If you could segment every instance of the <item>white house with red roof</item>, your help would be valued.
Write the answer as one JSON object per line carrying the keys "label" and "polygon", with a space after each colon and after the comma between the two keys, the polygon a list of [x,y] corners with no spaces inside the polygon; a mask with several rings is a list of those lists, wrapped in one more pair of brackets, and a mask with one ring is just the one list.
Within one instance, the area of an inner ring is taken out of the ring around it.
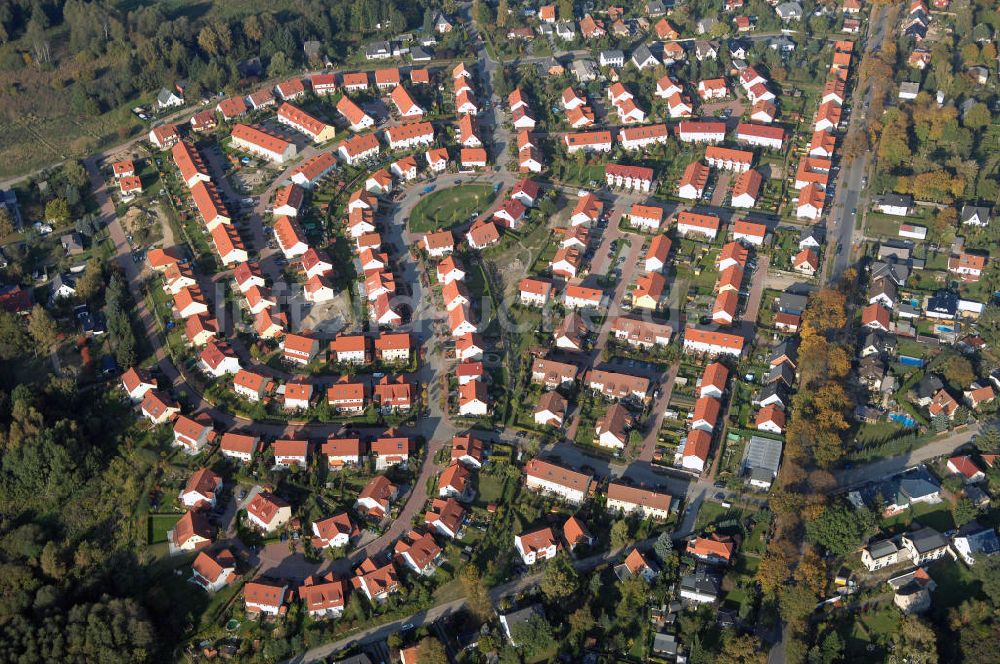
{"label": "white house with red roof", "polygon": [[451,282],[464,280],[466,273],[460,262],[452,256],[448,255],[436,265],[436,273],[438,281],[441,285],[446,285]]}
{"label": "white house with red roof", "polygon": [[489,413],[490,405],[486,386],[480,381],[473,381],[459,387],[458,411],[460,416],[466,416],[475,417],[484,416]]}
{"label": "white house with red roof", "polygon": [[175,421],[173,430],[174,438],[173,445],[181,448],[190,454],[196,454],[201,451],[214,435],[211,419],[205,415],[196,419],[181,414]]}
{"label": "white house with red roof", "polygon": [[179,413],[180,409],[178,404],[165,393],[155,389],[146,392],[140,404],[140,409],[143,415],[155,425],[163,424],[171,419]]}
{"label": "white house with red roof", "polygon": [[737,127],[737,141],[751,145],[771,149],[780,150],[784,146],[785,132],[784,128],[750,123],[740,123]]}
{"label": "white house with red roof", "polygon": [[443,230],[430,233],[424,233],[424,237],[420,241],[425,251],[433,258],[441,258],[455,251],[455,237],[450,230]]}
{"label": "white house with red roof", "polygon": [[606,184],[610,187],[617,187],[628,191],[648,193],[651,189],[654,179],[653,169],[647,167],[618,164],[607,164],[605,168]]}
{"label": "white house with red roof", "polygon": [[211,593],[218,591],[236,579],[236,564],[234,556],[227,548],[215,552],[201,551],[192,563],[192,576],[190,580]]}
{"label": "white house with red roof", "polygon": [[131,400],[137,403],[143,400],[146,393],[157,388],[157,382],[147,370],[136,367],[132,367],[125,372],[122,377],[122,383],[125,390]]}
{"label": "white house with red roof", "polygon": [[366,113],[353,101],[348,96],[343,96],[336,106],[337,112],[348,121],[350,129],[356,133],[368,128],[374,127],[375,121],[373,117]]}
{"label": "white house with red roof", "polygon": [[198,368],[207,374],[216,378],[231,374],[237,374],[241,368],[239,359],[232,347],[226,342],[214,339],[209,341],[199,355]]}
{"label": "white house with red roof", "polygon": [[678,138],[683,142],[698,142],[719,143],[725,140],[726,128],[726,124],[722,122],[702,120],[686,120],[680,122],[678,126]]}
{"label": "white house with red roof", "polygon": [[516,199],[509,199],[502,204],[493,214],[494,219],[501,222],[506,227],[512,229],[516,229],[524,218],[526,214],[526,209],[523,203]]}
{"label": "white house with red roof", "polygon": [[253,457],[261,448],[261,444],[259,436],[248,434],[244,434],[233,432],[227,432],[221,437],[219,449],[221,454],[227,458],[237,460],[244,463],[248,463],[252,461]]}
{"label": "white house with red roof", "polygon": [[255,494],[246,506],[247,518],[251,525],[266,532],[273,532],[292,519],[291,505],[283,499],[267,491],[262,490]]}
{"label": "white house with red roof", "polygon": [[745,344],[745,338],[734,333],[691,327],[685,328],[683,346],[685,351],[712,356],[724,355],[742,356]]}
{"label": "white house with red roof", "polygon": [[234,390],[238,395],[251,401],[260,401],[266,392],[270,380],[267,376],[241,368],[234,376],[233,380]]}
{"label": "white house with red roof", "polygon": [[543,307],[547,302],[550,296],[552,289],[552,283],[542,279],[527,277],[519,281],[520,302],[527,306],[532,306]]}
{"label": "white house with red roof", "polygon": [[559,548],[559,542],[551,529],[547,527],[537,530],[515,535],[514,544],[525,565],[533,565],[540,561],[555,558]]}
{"label": "white house with red roof", "polygon": [[318,544],[317,548],[339,548],[346,547],[354,537],[361,533],[345,510],[320,521],[314,521],[311,526],[314,546]]}
{"label": "white house with red roof", "polygon": [[191,475],[183,490],[179,493],[179,499],[182,505],[188,509],[212,508],[216,506],[218,495],[222,488],[223,484],[222,478],[208,468],[202,468]]}
{"label": "white house with red roof", "polygon": [[974,483],[982,481],[985,477],[985,473],[980,469],[969,455],[961,455],[950,457],[946,465],[949,472],[962,476],[966,483]]}
{"label": "white house with red roof", "polygon": [[343,615],[350,587],[346,581],[336,578],[332,571],[320,579],[312,576],[306,578],[298,590],[298,594],[308,614],[314,618],[338,618]]}

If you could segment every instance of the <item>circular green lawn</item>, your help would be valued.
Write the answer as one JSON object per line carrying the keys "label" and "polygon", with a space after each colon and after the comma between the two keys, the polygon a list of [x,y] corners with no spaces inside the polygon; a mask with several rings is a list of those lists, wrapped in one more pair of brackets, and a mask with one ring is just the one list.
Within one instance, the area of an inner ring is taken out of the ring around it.
{"label": "circular green lawn", "polygon": [[452,227],[469,220],[470,215],[477,212],[481,213],[487,209],[495,197],[493,185],[488,183],[469,183],[438,190],[424,196],[412,210],[409,220],[409,227],[412,232],[425,232]]}

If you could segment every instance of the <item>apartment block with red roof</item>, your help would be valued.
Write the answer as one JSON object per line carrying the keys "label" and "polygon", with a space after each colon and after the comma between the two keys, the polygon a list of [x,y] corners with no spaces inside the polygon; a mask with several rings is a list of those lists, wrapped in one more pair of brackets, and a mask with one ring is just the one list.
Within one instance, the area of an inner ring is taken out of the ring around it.
{"label": "apartment block with red roof", "polygon": [[236,124],[231,133],[232,145],[237,148],[279,164],[284,163],[295,157],[297,150],[294,144],[256,127],[243,124]]}
{"label": "apartment block with red roof", "polygon": [[610,187],[617,187],[628,191],[648,193],[652,188],[654,177],[653,169],[647,167],[616,164],[608,164],[605,168],[606,184]]}
{"label": "apartment block with red roof", "polygon": [[616,482],[610,482],[607,488],[607,510],[613,512],[622,512],[626,514],[640,513],[646,518],[665,519],[669,516],[672,500],[670,495],[644,488],[632,486]]}
{"label": "apartment block with red roof", "polygon": [[306,135],[315,143],[319,144],[333,139],[336,133],[335,127],[313,116],[301,108],[285,102],[278,109],[276,117],[279,123],[290,127]]}

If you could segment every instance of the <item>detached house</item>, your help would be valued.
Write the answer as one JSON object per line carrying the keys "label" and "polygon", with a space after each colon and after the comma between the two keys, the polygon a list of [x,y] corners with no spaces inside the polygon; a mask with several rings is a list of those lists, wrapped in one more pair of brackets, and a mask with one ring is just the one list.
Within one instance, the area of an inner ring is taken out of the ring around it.
{"label": "detached house", "polygon": [[173,432],[175,437],[173,445],[183,448],[188,454],[197,454],[211,440],[214,435],[211,419],[207,416],[202,416],[195,419],[182,415],[175,420]]}
{"label": "detached house", "polygon": [[246,463],[250,462],[255,454],[259,452],[261,448],[260,438],[257,436],[232,432],[228,432],[222,435],[220,443],[220,452],[224,457]]}
{"label": "detached house", "polygon": [[208,468],[202,468],[192,474],[179,496],[180,503],[187,509],[215,508],[218,495],[223,485],[222,478]]}
{"label": "detached house", "polygon": [[291,520],[291,507],[289,503],[277,496],[266,491],[261,491],[255,495],[247,505],[247,518],[252,525],[266,532],[273,532]]}
{"label": "detached house", "polygon": [[433,575],[443,552],[429,532],[421,534],[415,531],[410,531],[395,544],[394,551],[407,567],[419,574],[425,576]]}
{"label": "detached house", "polygon": [[525,565],[532,565],[542,560],[547,560],[555,557],[559,548],[559,542],[549,527],[516,535],[514,539],[515,546]]}

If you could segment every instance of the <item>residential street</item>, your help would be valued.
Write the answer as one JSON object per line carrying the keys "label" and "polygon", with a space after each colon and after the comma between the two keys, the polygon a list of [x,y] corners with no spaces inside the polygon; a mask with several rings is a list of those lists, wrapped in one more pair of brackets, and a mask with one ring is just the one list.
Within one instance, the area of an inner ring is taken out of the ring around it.
{"label": "residential street", "polygon": [[[367,629],[340,640],[311,649],[304,654],[286,661],[285,664],[299,664],[320,661],[329,656],[353,646],[376,642],[385,639],[391,634],[399,632],[405,624],[410,629],[431,623],[460,609],[465,603],[465,598],[441,604],[395,621]],[[539,584],[543,578],[543,573],[535,573],[493,588],[489,591],[491,599],[496,603],[504,596],[515,595]],[[572,564],[579,571],[588,571],[618,559],[622,550],[618,549],[582,559],[574,560]],[[635,546],[645,548],[652,544],[653,539],[635,542]]]}
{"label": "residential street", "polygon": [[[834,283],[854,261],[853,244],[863,238],[863,229],[856,229],[856,216],[864,214],[865,210],[858,207],[867,200],[867,196],[863,197],[871,152],[867,151],[856,159],[842,158],[840,175],[836,180],[837,192],[834,202],[827,216],[829,228],[826,250],[826,283]],[[869,23],[867,53],[878,52],[885,34],[888,9],[880,5],[874,5]],[[872,92],[869,88],[862,105],[858,99],[851,111],[848,131],[868,131],[867,111],[871,102]]]}
{"label": "residential street", "polygon": [[925,445],[909,453],[876,461],[849,469],[843,469],[834,473],[838,481],[838,490],[845,491],[857,487],[866,483],[883,479],[913,466],[937,457],[948,455],[958,448],[970,442],[973,437],[978,434],[982,427],[978,424],[971,424],[963,432],[954,432]]}

